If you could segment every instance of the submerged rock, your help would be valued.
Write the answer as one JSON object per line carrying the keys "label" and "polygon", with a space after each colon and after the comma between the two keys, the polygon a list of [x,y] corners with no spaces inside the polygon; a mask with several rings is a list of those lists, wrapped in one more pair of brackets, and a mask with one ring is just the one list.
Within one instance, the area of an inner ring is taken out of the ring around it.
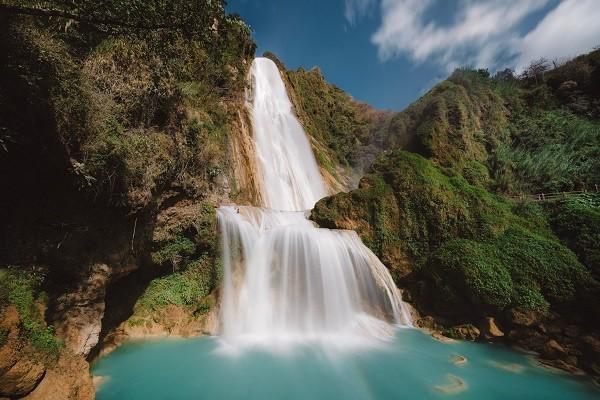
{"label": "submerged rock", "polygon": [[454,394],[462,392],[468,389],[467,384],[460,378],[455,375],[451,374],[447,374],[447,379],[452,383],[445,385],[438,385],[434,386],[434,390],[447,394]]}
{"label": "submerged rock", "polygon": [[454,365],[458,366],[462,366],[466,364],[468,362],[467,358],[461,355],[455,354],[451,356],[451,361]]}
{"label": "submerged rock", "polygon": [[524,371],[525,370],[525,366],[515,363],[507,363],[496,361],[491,361],[488,363],[494,367],[510,372],[515,373],[520,373]]}

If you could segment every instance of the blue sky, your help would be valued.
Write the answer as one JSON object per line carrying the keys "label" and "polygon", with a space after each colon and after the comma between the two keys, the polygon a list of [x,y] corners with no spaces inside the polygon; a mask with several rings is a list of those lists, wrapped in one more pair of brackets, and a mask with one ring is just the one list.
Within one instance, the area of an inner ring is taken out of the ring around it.
{"label": "blue sky", "polygon": [[266,51],[272,51],[290,68],[319,66],[328,81],[340,86],[358,100],[366,102],[378,108],[401,110],[450,73],[455,67],[468,65],[488,68],[492,71],[507,67],[519,70],[530,61],[537,58],[562,59],[586,52],[600,44],[600,0],[228,0],[227,11],[239,13],[251,27],[258,45],[257,56]]}

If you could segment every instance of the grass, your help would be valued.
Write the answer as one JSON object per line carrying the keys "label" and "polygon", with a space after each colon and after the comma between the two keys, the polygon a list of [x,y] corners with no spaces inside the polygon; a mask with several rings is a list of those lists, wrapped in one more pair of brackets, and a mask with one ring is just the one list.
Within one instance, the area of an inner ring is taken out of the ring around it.
{"label": "grass", "polygon": [[216,286],[220,280],[220,265],[211,256],[203,255],[197,259],[192,261],[182,270],[161,278],[154,279],[135,304],[133,322],[138,317],[149,315],[168,305],[174,305],[182,307],[194,314],[201,314],[206,312],[210,309],[210,305],[206,298]]}

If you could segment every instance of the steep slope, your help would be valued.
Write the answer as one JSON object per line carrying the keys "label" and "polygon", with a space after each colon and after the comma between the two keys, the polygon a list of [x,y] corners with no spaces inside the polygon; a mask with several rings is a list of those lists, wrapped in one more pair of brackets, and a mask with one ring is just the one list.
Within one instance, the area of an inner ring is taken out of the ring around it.
{"label": "steep slope", "polygon": [[[565,362],[596,373],[598,350],[589,350],[589,342],[598,343],[598,311],[595,300],[600,293],[600,285],[572,251],[562,244],[549,228],[546,217],[538,205],[527,203],[516,203],[472,184],[454,170],[441,168],[419,155],[396,150],[380,157],[375,161],[369,174],[362,178],[358,189],[323,199],[313,209],[311,218],[321,226],[338,229],[353,229],[390,269],[399,286],[407,289],[418,310],[427,315],[433,315],[435,322],[460,332],[466,324],[475,324],[482,332],[482,338],[495,339],[489,333],[491,320],[507,333],[507,342],[515,343],[540,352],[561,367],[569,368]],[[551,340],[559,341],[565,350],[559,356],[544,347]],[[570,326],[577,326],[578,337],[569,336],[565,333]],[[425,318],[419,323],[431,327],[431,319]],[[549,328],[538,329],[540,323]],[[448,329],[447,334],[459,334]]]}
{"label": "steep slope", "polygon": [[597,77],[600,70],[598,50],[549,70],[536,63],[517,79],[509,70],[490,77],[486,70],[458,70],[402,112],[395,114],[386,130],[372,133],[371,140],[391,149],[406,148],[422,155],[396,151],[386,152],[375,160],[357,189],[321,200],[312,212],[312,219],[322,226],[355,230],[392,271],[399,286],[406,288],[420,311],[435,317],[422,319],[423,324],[446,330],[446,334],[486,339],[501,339],[538,351],[555,365],[565,369],[582,368],[597,375],[600,338],[597,322],[598,270],[598,193],[544,203],[515,202],[503,195],[508,194],[563,190],[595,190],[598,181],[600,141]]}

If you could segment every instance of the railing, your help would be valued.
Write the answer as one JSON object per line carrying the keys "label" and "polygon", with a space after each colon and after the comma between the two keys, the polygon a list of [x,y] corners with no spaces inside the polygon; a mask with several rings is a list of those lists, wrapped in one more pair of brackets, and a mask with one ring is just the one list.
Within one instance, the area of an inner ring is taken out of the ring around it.
{"label": "railing", "polygon": [[528,194],[512,195],[508,197],[520,200],[531,200],[540,202],[561,199],[584,194],[589,193],[595,193],[600,192],[600,186],[596,184],[592,190],[584,190],[564,192],[543,193],[533,194]]}

